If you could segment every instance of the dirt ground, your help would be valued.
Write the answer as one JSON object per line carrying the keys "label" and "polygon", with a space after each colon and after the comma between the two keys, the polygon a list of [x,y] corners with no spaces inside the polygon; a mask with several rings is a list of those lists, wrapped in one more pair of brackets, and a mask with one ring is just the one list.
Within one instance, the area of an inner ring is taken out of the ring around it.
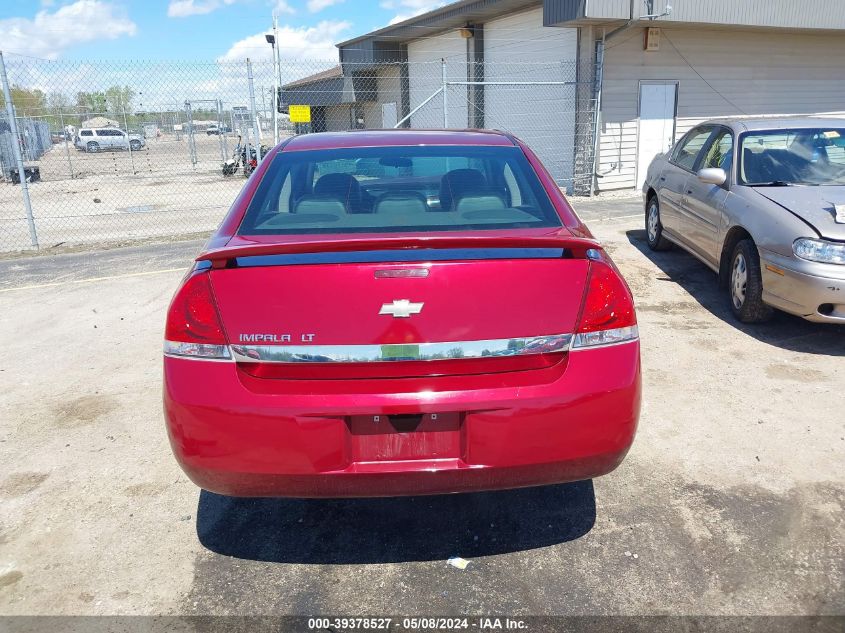
{"label": "dirt ground", "polygon": [[[842,412],[845,377],[845,328],[808,323],[782,314],[763,327],[735,323],[710,271],[679,250],[654,255],[646,249],[637,201],[578,205],[586,219],[605,216],[611,203],[617,218],[590,222],[626,276],[636,296],[641,331],[644,396],[638,439],[618,471],[593,481],[517,491],[401,499],[324,501],[231,499],[199,491],[175,465],[165,436],[161,408],[161,343],[165,307],[199,242],[154,245],[94,253],[5,260],[0,270],[0,614],[388,614],[844,614],[845,541],[845,417]],[[454,554],[471,560],[463,572],[445,563]]]}

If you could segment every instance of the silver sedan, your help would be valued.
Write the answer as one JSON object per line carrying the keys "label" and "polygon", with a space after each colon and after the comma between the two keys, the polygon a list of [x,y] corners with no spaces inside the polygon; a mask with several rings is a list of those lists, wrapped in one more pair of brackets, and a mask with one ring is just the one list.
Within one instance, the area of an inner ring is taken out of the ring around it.
{"label": "silver sedan", "polygon": [[690,130],[668,152],[653,159],[643,187],[647,241],[652,250],[665,250],[676,244],[714,270],[730,295],[730,305],[738,320],[749,323],[766,321],[776,308],[815,322],[845,323],[845,119],[799,118],[711,120]]}

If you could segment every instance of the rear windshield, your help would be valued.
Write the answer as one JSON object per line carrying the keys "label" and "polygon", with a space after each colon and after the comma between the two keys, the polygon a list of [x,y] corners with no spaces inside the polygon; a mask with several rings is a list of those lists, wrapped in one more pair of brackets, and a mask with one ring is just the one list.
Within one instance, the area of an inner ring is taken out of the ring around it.
{"label": "rear windshield", "polygon": [[410,147],[380,147],[282,152],[276,156],[258,187],[239,230],[241,235],[286,234],[453,231],[462,230],[552,227],[562,224],[537,176],[518,147],[490,146],[414,146]]}

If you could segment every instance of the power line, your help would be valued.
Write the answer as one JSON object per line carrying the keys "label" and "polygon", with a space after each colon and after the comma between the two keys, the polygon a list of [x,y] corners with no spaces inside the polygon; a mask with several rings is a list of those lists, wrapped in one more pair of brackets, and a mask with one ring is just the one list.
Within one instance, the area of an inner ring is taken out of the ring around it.
{"label": "power line", "polygon": [[641,33],[639,31],[635,31],[634,34],[616,43],[609,46],[606,45],[604,49],[606,53],[606,51],[610,50],[628,42],[638,37],[641,37]]}
{"label": "power line", "polygon": [[718,90],[708,81],[698,71],[686,58],[678,49],[667,35],[663,32],[663,36],[669,43],[678,55],[695,74],[715,93],[721,97],[725,101],[732,106],[742,114],[747,115],[748,113],[742,109]]}

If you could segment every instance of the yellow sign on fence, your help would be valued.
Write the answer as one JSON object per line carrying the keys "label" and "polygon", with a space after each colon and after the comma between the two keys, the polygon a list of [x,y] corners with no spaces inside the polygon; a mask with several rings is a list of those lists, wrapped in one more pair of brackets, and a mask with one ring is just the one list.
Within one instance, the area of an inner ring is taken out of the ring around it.
{"label": "yellow sign on fence", "polygon": [[289,105],[289,115],[291,123],[311,123],[311,105]]}

